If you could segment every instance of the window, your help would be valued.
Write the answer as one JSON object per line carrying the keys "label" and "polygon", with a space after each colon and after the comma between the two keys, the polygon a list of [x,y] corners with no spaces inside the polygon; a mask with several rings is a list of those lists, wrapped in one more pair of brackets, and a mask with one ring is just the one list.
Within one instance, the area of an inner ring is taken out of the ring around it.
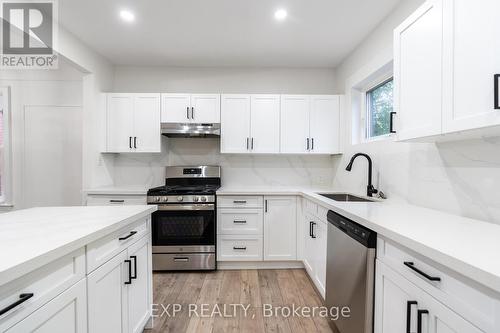
{"label": "window", "polygon": [[386,80],[372,88],[366,91],[366,137],[367,139],[390,135],[390,123],[391,113],[393,110],[393,78],[391,78]]}

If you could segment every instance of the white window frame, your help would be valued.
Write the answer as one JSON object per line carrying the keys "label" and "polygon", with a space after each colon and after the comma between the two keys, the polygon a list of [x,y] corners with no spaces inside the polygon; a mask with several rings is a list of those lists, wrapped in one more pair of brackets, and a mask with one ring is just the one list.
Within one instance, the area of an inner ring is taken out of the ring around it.
{"label": "white window frame", "polygon": [[0,93],[2,96],[3,105],[0,105],[0,109],[3,109],[3,134],[4,150],[3,161],[0,161],[3,165],[4,170],[0,176],[3,190],[0,194],[0,207],[13,207],[12,182],[12,167],[11,160],[12,152],[11,129],[11,111],[12,107],[11,102],[11,94],[10,87],[0,86]]}
{"label": "white window frame", "polygon": [[371,137],[368,136],[369,131],[369,127],[368,106],[368,92],[372,90],[378,86],[382,85],[394,78],[393,72],[385,73],[376,77],[375,79],[370,81],[370,83],[364,86],[361,91],[362,95],[362,104],[360,110],[361,113],[360,118],[362,128],[361,133],[362,136],[361,139],[362,142],[368,142],[386,140],[392,138],[394,133],[390,133],[382,135]]}

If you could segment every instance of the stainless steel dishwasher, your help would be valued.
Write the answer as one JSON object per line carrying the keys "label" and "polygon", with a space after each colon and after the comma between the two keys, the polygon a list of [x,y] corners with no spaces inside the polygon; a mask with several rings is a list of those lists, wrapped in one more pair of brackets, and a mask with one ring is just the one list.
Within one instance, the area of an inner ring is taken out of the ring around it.
{"label": "stainless steel dishwasher", "polygon": [[341,308],[347,306],[350,310],[349,317],[340,317],[336,320],[329,320],[330,325],[334,331],[342,333],[373,333],[373,320],[376,246],[377,234],[370,230],[330,210],[327,215],[328,219],[327,272],[326,281],[326,306]]}

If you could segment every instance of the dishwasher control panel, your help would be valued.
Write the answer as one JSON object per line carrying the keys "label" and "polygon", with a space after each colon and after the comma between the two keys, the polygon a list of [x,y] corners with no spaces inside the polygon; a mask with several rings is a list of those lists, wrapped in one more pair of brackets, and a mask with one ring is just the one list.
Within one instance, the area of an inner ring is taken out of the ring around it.
{"label": "dishwasher control panel", "polygon": [[372,248],[376,248],[376,243],[377,233],[359,224],[336,213],[330,210],[327,215],[328,221],[339,229],[367,247]]}

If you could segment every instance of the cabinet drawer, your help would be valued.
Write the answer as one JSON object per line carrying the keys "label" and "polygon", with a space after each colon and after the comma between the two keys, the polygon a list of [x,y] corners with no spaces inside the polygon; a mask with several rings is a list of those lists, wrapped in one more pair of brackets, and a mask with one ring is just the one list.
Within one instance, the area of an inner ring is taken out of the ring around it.
{"label": "cabinet drawer", "polygon": [[262,236],[249,236],[233,235],[229,236],[225,235],[218,235],[218,252],[217,256],[219,261],[259,261],[263,260],[263,249]]}
{"label": "cabinet drawer", "polygon": [[87,246],[87,273],[91,272],[130,245],[141,238],[149,232],[148,219],[142,219],[120,230],[102,238],[92,243]]}
{"label": "cabinet drawer", "polygon": [[53,262],[48,264],[37,270],[0,287],[0,309],[5,309],[21,299],[20,295],[25,294],[26,301],[14,307],[9,311],[0,316],[0,331],[2,332],[9,327],[25,318],[50,300],[55,297],[74,284],[85,277],[85,254],[84,247]]}
{"label": "cabinet drawer", "polygon": [[101,195],[87,195],[86,204],[88,206],[97,206],[120,205],[146,205],[147,201],[146,196],[142,196],[138,195],[139,196],[129,195],[117,195],[113,196]]}
{"label": "cabinet drawer", "polygon": [[229,235],[227,234],[248,235],[262,235],[263,225],[263,213],[262,209],[230,209],[224,208],[218,210],[217,224],[218,234]]}
{"label": "cabinet drawer", "polygon": [[217,204],[218,208],[263,208],[263,196],[217,196]]}
{"label": "cabinet drawer", "polygon": [[[377,243],[377,256],[379,260],[398,272],[406,278],[441,302],[478,327],[486,332],[497,331],[500,327],[500,322],[494,318],[500,318],[500,300],[496,299],[490,292],[480,286],[475,286],[473,282],[468,280],[457,273],[445,268],[414,252],[383,238],[379,237]],[[433,281],[427,277],[438,277],[441,281]],[[425,277],[424,274],[429,276]]]}

